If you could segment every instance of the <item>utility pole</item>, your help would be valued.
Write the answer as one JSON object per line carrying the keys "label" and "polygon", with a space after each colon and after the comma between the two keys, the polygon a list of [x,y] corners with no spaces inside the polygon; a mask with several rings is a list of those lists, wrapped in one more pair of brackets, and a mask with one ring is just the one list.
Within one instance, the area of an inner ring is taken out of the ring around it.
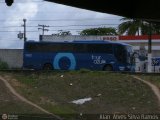
{"label": "utility pole", "polygon": [[38,30],[42,30],[42,34],[43,36],[45,31],[49,31],[49,29],[45,29],[45,28],[50,26],[45,25],[37,25],[42,28],[38,28]]}
{"label": "utility pole", "polygon": [[151,73],[152,71],[152,25],[150,21],[149,23],[149,32],[148,39],[149,37],[148,42],[148,73]]}
{"label": "utility pole", "polygon": [[26,21],[28,20],[24,19],[23,20],[24,24],[22,25],[24,28],[24,41],[25,43],[27,39],[26,36]]}

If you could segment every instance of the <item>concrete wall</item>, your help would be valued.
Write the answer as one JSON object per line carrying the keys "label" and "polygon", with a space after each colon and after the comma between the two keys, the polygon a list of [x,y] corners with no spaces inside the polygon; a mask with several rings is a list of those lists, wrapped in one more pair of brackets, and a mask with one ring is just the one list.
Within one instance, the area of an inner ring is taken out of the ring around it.
{"label": "concrete wall", "polygon": [[75,35],[62,36],[52,35],[40,35],[40,41],[53,41],[51,42],[59,41],[57,42],[62,41],[62,42],[65,41],[80,41],[78,40],[82,41],[85,40],[83,41],[90,40],[113,40],[114,41],[119,39],[119,36],[105,36],[91,35],[87,36]]}
{"label": "concrete wall", "polygon": [[23,64],[23,49],[0,49],[0,60],[3,61],[7,62],[10,68],[21,68]]}

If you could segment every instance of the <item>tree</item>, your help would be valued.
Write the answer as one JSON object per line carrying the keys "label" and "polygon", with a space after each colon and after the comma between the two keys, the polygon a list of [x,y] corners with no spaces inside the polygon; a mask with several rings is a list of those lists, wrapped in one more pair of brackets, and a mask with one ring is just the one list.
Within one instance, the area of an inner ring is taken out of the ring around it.
{"label": "tree", "polygon": [[105,28],[94,28],[86,29],[80,32],[80,35],[117,35],[116,29],[111,27],[107,28],[103,27]]}
{"label": "tree", "polygon": [[[150,29],[149,22],[148,22],[138,19],[122,18],[121,20],[125,21],[121,23],[118,27],[118,32],[121,36],[123,34],[132,35],[139,35],[137,36],[141,35],[145,35],[149,34]],[[153,23],[151,26],[152,34],[160,34],[160,27],[157,23]]]}
{"label": "tree", "polygon": [[60,30],[60,32],[52,35],[60,36],[63,36],[72,35],[70,31],[66,31]]}
{"label": "tree", "polygon": [[[160,24],[158,23],[151,23],[152,34],[160,34]],[[148,26],[148,28],[149,28],[149,27]]]}
{"label": "tree", "polygon": [[144,34],[142,33],[144,26],[145,28],[145,22],[141,21],[143,20],[137,19],[124,18],[120,19],[125,22],[123,22],[118,26],[118,30],[119,34],[123,34],[126,33],[128,35],[134,35],[138,34],[139,35]]}

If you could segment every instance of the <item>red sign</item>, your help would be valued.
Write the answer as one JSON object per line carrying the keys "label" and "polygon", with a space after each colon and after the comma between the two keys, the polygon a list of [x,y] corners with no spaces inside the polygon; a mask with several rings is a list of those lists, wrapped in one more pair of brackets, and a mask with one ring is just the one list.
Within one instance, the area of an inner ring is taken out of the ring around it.
{"label": "red sign", "polygon": [[115,41],[119,40],[119,36],[103,36],[103,40],[106,40]]}

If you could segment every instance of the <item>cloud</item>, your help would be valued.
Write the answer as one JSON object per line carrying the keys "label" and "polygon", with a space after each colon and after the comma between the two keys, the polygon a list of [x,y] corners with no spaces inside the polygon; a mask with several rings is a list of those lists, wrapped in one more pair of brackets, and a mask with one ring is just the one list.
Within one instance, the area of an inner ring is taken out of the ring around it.
{"label": "cloud", "polygon": [[[47,2],[35,2],[32,0],[15,0],[15,2],[11,7],[7,7],[4,3],[3,6],[0,3],[0,11],[4,14],[0,14],[0,18],[6,20],[3,22],[1,22],[2,26],[21,26],[23,23],[23,18],[27,19],[27,23],[26,21],[27,26],[38,26],[38,24],[53,26],[58,26],[79,25],[86,25],[107,24],[117,24],[119,23],[119,19],[120,17],[102,13],[81,9],[76,8],[58,4]],[[8,48],[12,47],[19,48],[19,46],[23,47],[22,44],[19,44],[18,41],[21,43],[23,42],[17,38],[17,36],[18,32],[16,32],[4,33],[0,32],[0,38],[1,38],[0,42],[4,41],[4,44],[0,44],[0,48],[4,46]],[[60,30],[71,29],[84,29],[90,27],[88,26],[82,26],[84,27],[78,26],[70,26],[68,27],[49,27],[50,31],[45,33],[46,34],[50,34],[57,33],[59,29]],[[28,32],[27,34],[27,38],[33,40],[38,40],[41,31],[38,32]],[[23,27],[9,27],[7,28],[0,28],[0,30],[13,31],[22,31],[23,33]],[[27,31],[38,31],[38,27],[27,27]],[[80,31],[78,30],[71,30],[72,35],[73,34],[77,34],[77,31]],[[108,20],[111,18],[117,18],[114,20]],[[56,19],[58,21],[46,21],[49,20],[54,20]],[[75,19],[75,21],[71,20],[68,19]],[[31,20],[38,20],[36,21],[29,21]],[[39,20],[45,20],[43,21],[37,21]],[[100,19],[98,20],[93,20],[95,19]],[[102,20],[104,19],[109,19],[107,20]],[[26,2],[21,2],[21,1],[25,1]],[[82,19],[86,19],[85,21]],[[94,27],[96,26],[91,26]],[[107,26],[110,27],[112,26]]]}
{"label": "cloud", "polygon": [[[22,20],[23,18],[27,19],[31,19],[37,14],[38,10],[38,5],[35,3],[31,1],[33,0],[28,0],[24,3],[17,3],[14,7],[14,8],[9,11],[7,17],[6,15],[6,20],[4,24],[7,25],[14,25],[12,26],[17,25],[19,25],[23,22],[19,20]],[[28,12],[30,11],[32,10],[32,12]]]}
{"label": "cloud", "polygon": [[[6,26],[21,26],[23,23],[23,19],[31,19],[35,17],[38,11],[38,4],[34,2],[31,1],[33,0],[26,0],[25,3],[17,0],[17,1],[14,2],[17,4],[14,4],[10,7],[8,7],[5,5],[0,8],[0,12],[1,10],[5,13],[1,15],[1,19],[4,19],[4,22],[2,22],[2,26],[5,28],[2,27],[0,30],[3,31],[20,31],[24,28],[12,27],[5,27]],[[0,35],[0,48],[22,48],[23,46],[23,42],[18,39],[17,36],[18,32],[1,32]],[[30,12],[31,11],[33,12]]]}

